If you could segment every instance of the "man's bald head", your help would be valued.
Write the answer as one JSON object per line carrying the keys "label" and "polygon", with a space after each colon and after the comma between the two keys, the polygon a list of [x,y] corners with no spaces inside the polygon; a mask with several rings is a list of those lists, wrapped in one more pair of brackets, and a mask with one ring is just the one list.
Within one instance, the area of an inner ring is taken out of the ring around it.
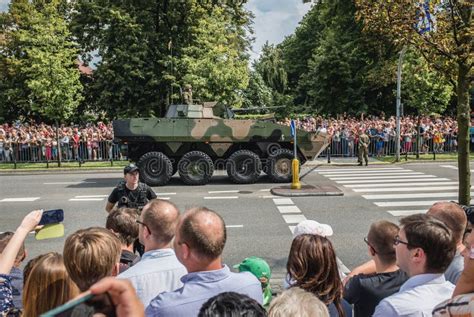
{"label": "man's bald head", "polygon": [[181,243],[185,243],[199,256],[212,260],[217,258],[222,254],[226,240],[226,230],[224,221],[220,215],[213,211],[204,207],[197,207],[189,210],[185,213],[181,221],[178,229]]}
{"label": "man's bald head", "polygon": [[159,199],[153,199],[142,209],[142,219],[143,221],[149,229],[156,242],[168,244],[172,240],[175,234],[176,228],[179,218],[179,210],[172,202]]}
{"label": "man's bald head", "polygon": [[465,213],[463,209],[457,203],[442,201],[444,202],[438,202],[432,205],[428,211],[427,214],[432,216],[445,223],[452,232],[453,236],[457,243],[461,242],[464,234],[467,223],[467,218]]}

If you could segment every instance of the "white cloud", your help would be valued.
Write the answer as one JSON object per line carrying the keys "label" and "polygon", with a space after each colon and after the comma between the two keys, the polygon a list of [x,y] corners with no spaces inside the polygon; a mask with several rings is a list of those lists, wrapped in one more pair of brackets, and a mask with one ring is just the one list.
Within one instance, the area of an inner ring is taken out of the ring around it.
{"label": "white cloud", "polygon": [[280,43],[286,36],[292,34],[304,15],[307,13],[311,6],[310,4],[303,4],[301,0],[250,0],[245,7],[250,11],[252,11],[255,16],[253,25],[255,41],[252,47],[251,56],[252,60],[258,58],[262,47],[267,40],[271,44]]}

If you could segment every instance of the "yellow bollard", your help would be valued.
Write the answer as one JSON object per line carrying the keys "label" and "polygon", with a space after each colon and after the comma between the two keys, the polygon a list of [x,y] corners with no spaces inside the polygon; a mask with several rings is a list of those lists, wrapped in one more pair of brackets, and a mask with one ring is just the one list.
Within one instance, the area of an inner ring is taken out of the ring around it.
{"label": "yellow bollard", "polygon": [[299,160],[295,158],[295,159],[292,160],[292,169],[293,173],[292,174],[292,180],[291,189],[301,189],[301,184],[299,181]]}

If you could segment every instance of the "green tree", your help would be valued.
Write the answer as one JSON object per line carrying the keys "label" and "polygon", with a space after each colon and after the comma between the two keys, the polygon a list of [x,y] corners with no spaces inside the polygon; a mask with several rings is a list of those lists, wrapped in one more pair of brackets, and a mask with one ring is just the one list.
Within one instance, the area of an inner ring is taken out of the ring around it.
{"label": "green tree", "polygon": [[294,97],[296,103],[314,111],[334,114],[343,112],[356,113],[369,111],[374,112],[382,111],[387,112],[393,112],[393,91],[395,87],[395,77],[388,70],[393,68],[396,53],[393,49],[393,45],[380,35],[362,33],[362,23],[356,21],[356,10],[352,0],[336,0],[334,1],[317,1],[303,19],[294,34],[284,40],[279,46],[283,52],[284,64],[288,74],[288,83],[289,91]]}
{"label": "green tree", "polygon": [[393,42],[401,46],[410,45],[426,58],[432,68],[437,70],[453,84],[457,99],[458,143],[459,202],[463,204],[469,204],[470,199],[469,133],[470,115],[469,91],[473,80],[473,52],[474,34],[472,21],[473,11],[472,1],[467,0],[451,1],[440,0],[424,1],[414,1],[396,0],[392,1],[372,0],[356,0],[360,19],[363,21],[366,29],[375,32],[389,36]]}
{"label": "green tree", "polygon": [[61,121],[68,118],[75,110],[81,99],[82,86],[79,81],[79,72],[76,65],[78,51],[71,37],[65,17],[66,9],[65,2],[57,0],[47,2],[39,1],[14,0],[10,5],[9,12],[3,14],[1,20],[3,40],[1,48],[2,53],[0,61],[1,68],[2,84],[0,107],[6,119],[16,119],[21,115],[39,117],[46,121]]}
{"label": "green tree", "polygon": [[288,79],[286,70],[285,70],[281,52],[281,50],[272,45],[271,45],[266,42],[262,48],[261,56],[255,66],[257,70],[261,75],[267,85],[274,90],[279,93],[284,93],[287,88],[288,83]]}
{"label": "green tree", "polygon": [[25,82],[30,92],[31,110],[49,119],[61,122],[72,115],[82,99],[82,86],[79,79],[80,75],[77,65],[78,50],[75,43],[70,40],[70,34],[66,21],[58,12],[59,1],[52,1],[45,4],[41,11],[36,12],[30,17],[31,25],[29,29],[23,29],[19,31],[25,54],[29,57],[23,70],[27,78]]}
{"label": "green tree", "polygon": [[0,118],[7,121],[17,119],[22,116],[29,116],[31,113],[30,108],[29,89],[26,84],[26,75],[23,70],[27,59],[19,37],[19,30],[28,28],[30,25],[30,17],[36,8],[27,0],[13,0],[9,6],[9,12],[0,12]]}
{"label": "green tree", "polygon": [[247,70],[242,67],[249,58],[242,54],[249,45],[244,29],[250,24],[250,15],[244,8],[245,1],[235,2],[231,1],[220,4],[193,0],[161,0],[135,2],[131,1],[103,0],[77,0],[72,21],[72,29],[81,45],[83,58],[88,62],[93,58],[91,52],[97,52],[101,59],[94,74],[94,82],[91,88],[97,101],[96,108],[104,110],[113,118],[120,116],[146,116],[163,114],[170,101],[179,99],[179,87],[186,82],[196,87],[194,94],[207,98],[228,101],[235,101],[239,90],[245,88],[248,81]]}
{"label": "green tree", "polygon": [[196,10],[195,16],[200,16],[195,26],[191,27],[190,31],[193,35],[192,45],[183,48],[183,53],[180,59],[179,69],[183,70],[184,75],[182,81],[193,84],[193,88],[201,101],[216,100],[238,107],[242,104],[241,98],[243,90],[248,86],[248,56],[241,51],[247,46],[243,44],[245,37],[239,38],[233,27],[229,28],[232,23],[232,16],[226,13],[225,8],[213,7],[211,14],[199,5],[195,4],[194,10]]}
{"label": "green tree", "polygon": [[428,115],[432,113],[443,113],[449,104],[453,95],[453,88],[445,77],[431,68],[425,59],[414,51],[409,51],[406,56],[403,70],[402,91],[402,98],[405,109],[410,108],[414,110],[420,115]]}
{"label": "green tree", "polygon": [[252,70],[250,74],[249,84],[243,94],[243,107],[246,108],[256,107],[261,108],[272,106],[273,104],[272,90],[266,85],[262,77],[258,71]]}

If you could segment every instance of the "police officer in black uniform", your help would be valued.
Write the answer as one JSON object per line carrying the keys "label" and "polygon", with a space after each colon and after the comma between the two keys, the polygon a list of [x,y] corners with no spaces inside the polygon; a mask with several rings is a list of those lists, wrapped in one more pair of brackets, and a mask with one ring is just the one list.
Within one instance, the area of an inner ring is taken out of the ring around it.
{"label": "police officer in black uniform", "polygon": [[155,192],[146,184],[139,182],[139,169],[136,165],[131,163],[124,168],[124,180],[119,183],[109,196],[107,204],[105,208],[108,213],[110,213],[116,204],[120,207],[136,208],[140,210],[144,207],[149,200],[157,198]]}

